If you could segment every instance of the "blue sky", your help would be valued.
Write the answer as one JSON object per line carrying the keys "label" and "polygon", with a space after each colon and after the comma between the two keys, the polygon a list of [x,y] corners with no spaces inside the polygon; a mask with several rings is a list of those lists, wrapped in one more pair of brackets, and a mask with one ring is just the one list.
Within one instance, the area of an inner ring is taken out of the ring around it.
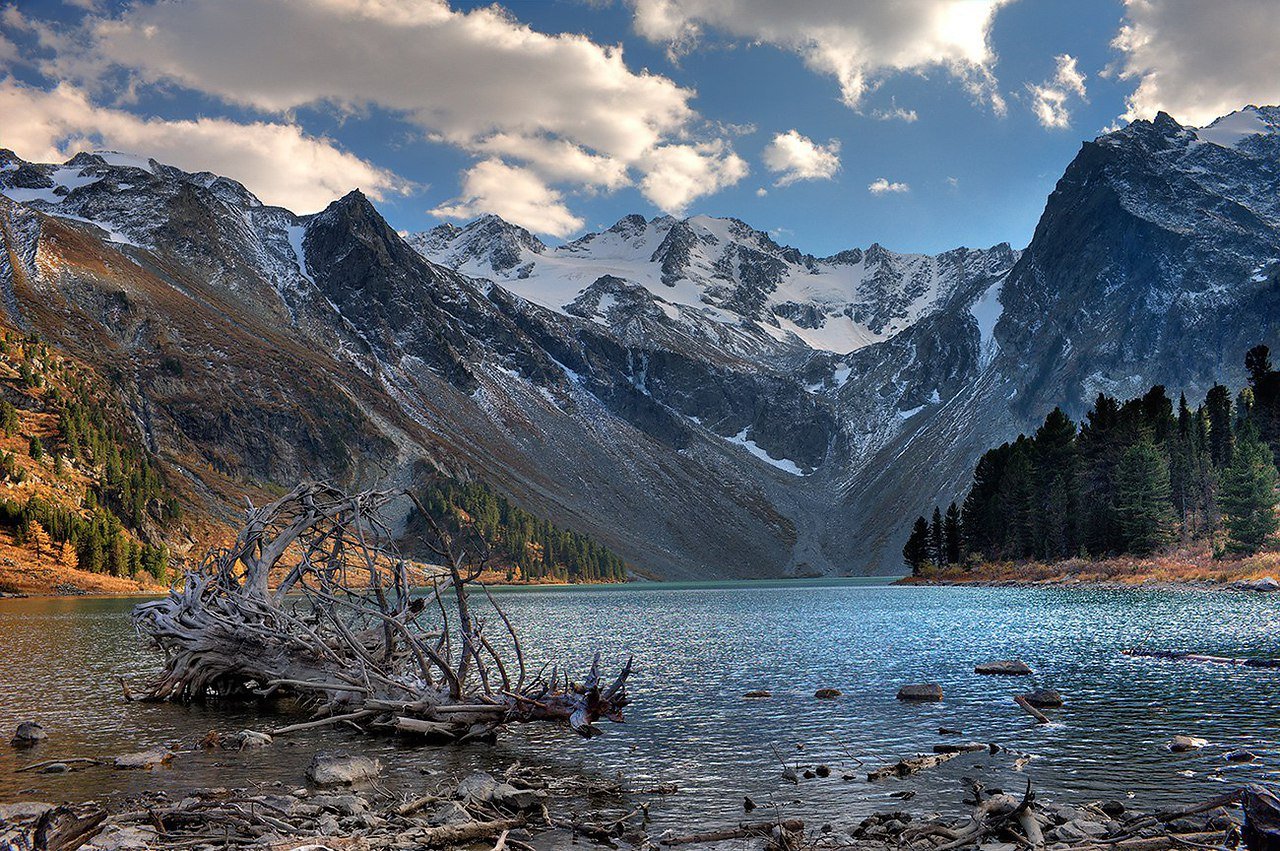
{"label": "blue sky", "polygon": [[356,184],[365,189],[396,228],[416,231],[492,210],[555,241],[608,226],[626,213],[736,216],[788,243],[819,255],[877,242],[898,250],[938,251],[960,245],[1027,244],[1048,193],[1082,143],[1125,118],[1167,109],[1186,123],[1200,123],[1249,101],[1276,101],[1280,77],[1274,59],[1246,58],[1248,42],[1276,32],[1275,4],[1241,1],[1212,16],[1188,4],[1135,0],[1078,0],[1072,3],[990,0],[910,0],[903,15],[885,11],[890,4],[827,0],[774,5],[766,0],[525,0],[501,6],[439,0],[176,0],[168,3],[22,2],[0,13],[0,144],[36,160],[94,147],[124,148],[187,168],[206,168],[238,178],[265,199],[309,213]]}

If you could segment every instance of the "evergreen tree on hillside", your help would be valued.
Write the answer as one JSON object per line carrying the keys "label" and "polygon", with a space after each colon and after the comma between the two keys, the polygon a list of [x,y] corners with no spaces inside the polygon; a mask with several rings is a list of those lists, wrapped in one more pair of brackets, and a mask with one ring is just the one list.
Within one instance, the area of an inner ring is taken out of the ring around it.
{"label": "evergreen tree on hillside", "polygon": [[1035,524],[1034,555],[1046,559],[1059,559],[1071,554],[1077,549],[1076,514],[1074,508],[1078,462],[1078,454],[1075,442],[1077,425],[1059,408],[1054,408],[1034,435],[1036,492],[1033,519]]}
{"label": "evergreen tree on hillside", "polygon": [[1278,522],[1276,513],[1278,476],[1271,450],[1261,440],[1252,425],[1246,425],[1239,436],[1232,462],[1222,475],[1219,498],[1219,504],[1224,515],[1228,535],[1226,547],[1231,553],[1255,554],[1276,531]]}
{"label": "evergreen tree on hillside", "polygon": [[1078,503],[1081,510],[1081,542],[1088,551],[1096,555],[1118,551],[1121,545],[1121,538],[1112,509],[1115,499],[1115,477],[1125,445],[1118,400],[1104,394],[1099,394],[1080,429],[1077,441],[1081,466]]}
{"label": "evergreen tree on hillside", "polygon": [[963,559],[963,541],[961,517],[960,511],[956,503],[952,502],[949,506],[944,519],[945,560],[947,564],[959,564]]}
{"label": "evergreen tree on hillside", "polygon": [[930,545],[930,534],[929,525],[923,516],[917,518],[903,550],[904,563],[909,567],[914,575],[919,575],[921,570],[928,560],[928,552]]}
{"label": "evergreen tree on hillside", "polygon": [[1123,537],[1123,550],[1139,555],[1147,555],[1171,541],[1174,520],[1170,498],[1171,489],[1167,462],[1151,438],[1145,436],[1126,450],[1116,471],[1114,511],[1117,523]]}
{"label": "evergreen tree on hillside", "polygon": [[1259,437],[1273,451],[1273,461],[1280,463],[1280,373],[1272,368],[1268,346],[1258,345],[1246,354],[1245,365],[1250,377],[1249,381],[1254,403],[1251,418],[1256,425]]}
{"label": "evergreen tree on hillside", "polygon": [[942,515],[940,509],[935,505],[933,512],[930,528],[930,558],[935,564],[940,566],[946,563],[946,557],[945,534]]}
{"label": "evergreen tree on hillside", "polygon": [[1032,449],[1029,439],[1020,436],[1013,446],[1011,456],[1002,476],[997,501],[1002,523],[1001,558],[1020,559],[1029,557],[1033,553],[1035,536],[1035,472],[1031,457]]}
{"label": "evergreen tree on hillside", "polygon": [[1230,391],[1220,384],[1215,384],[1208,392],[1204,405],[1208,423],[1209,452],[1212,463],[1215,467],[1224,468],[1230,463],[1234,442],[1232,418],[1232,405]]}
{"label": "evergreen tree on hillside", "polygon": [[984,453],[976,466],[972,485],[963,502],[962,513],[962,527],[968,548],[988,559],[997,559],[1000,555],[999,548],[1003,540],[1003,518],[1000,514],[998,500],[1003,473],[1012,452],[1012,446],[1008,443]]}

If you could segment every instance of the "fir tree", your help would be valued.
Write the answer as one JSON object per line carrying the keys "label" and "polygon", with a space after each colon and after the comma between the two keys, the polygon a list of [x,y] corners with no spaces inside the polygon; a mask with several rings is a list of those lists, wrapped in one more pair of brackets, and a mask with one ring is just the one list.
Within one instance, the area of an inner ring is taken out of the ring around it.
{"label": "fir tree", "polygon": [[1226,545],[1227,550],[1235,553],[1252,554],[1257,552],[1277,530],[1277,470],[1270,450],[1260,439],[1253,427],[1247,425],[1240,434],[1231,465],[1223,472],[1218,503],[1223,511],[1228,535]]}
{"label": "fir tree", "polygon": [[930,531],[928,521],[921,515],[917,518],[903,550],[904,563],[911,569],[913,575],[919,575],[929,558],[928,553],[930,546]]}
{"label": "fir tree", "polygon": [[942,514],[939,508],[935,506],[933,512],[930,528],[930,547],[929,557],[934,564],[940,566],[946,562],[945,555],[946,548]]}
{"label": "fir tree", "polygon": [[1216,383],[1209,391],[1205,400],[1205,406],[1209,431],[1209,452],[1213,465],[1218,468],[1224,468],[1230,463],[1234,442],[1232,422],[1232,405],[1229,389]]}
{"label": "fir tree", "polygon": [[1172,540],[1171,529],[1173,522],[1168,464],[1150,437],[1145,436],[1126,450],[1116,471],[1115,503],[1114,508],[1117,523],[1124,539],[1124,551],[1146,556]]}
{"label": "fir tree", "polygon": [[946,554],[945,563],[953,565],[961,563],[963,559],[963,541],[961,515],[957,504],[953,501],[949,506],[944,518],[944,538]]}

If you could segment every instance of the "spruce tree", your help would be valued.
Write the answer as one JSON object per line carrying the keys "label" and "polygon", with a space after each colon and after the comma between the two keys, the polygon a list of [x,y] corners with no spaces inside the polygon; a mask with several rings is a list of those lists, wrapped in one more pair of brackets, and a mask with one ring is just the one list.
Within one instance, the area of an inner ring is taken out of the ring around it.
{"label": "spruce tree", "polygon": [[960,511],[954,500],[949,506],[944,519],[944,535],[946,554],[946,564],[960,564],[963,559],[963,537]]}
{"label": "spruce tree", "polygon": [[1226,544],[1227,551],[1244,554],[1255,554],[1276,531],[1278,522],[1276,517],[1278,475],[1270,449],[1261,440],[1252,426],[1247,424],[1241,431],[1231,464],[1222,474],[1218,501],[1224,516],[1228,536]]}
{"label": "spruce tree", "polygon": [[928,559],[929,541],[929,524],[922,515],[917,518],[903,550],[904,563],[911,568],[913,575],[918,575]]}
{"label": "spruce tree", "polygon": [[1114,512],[1122,536],[1124,550],[1139,555],[1148,555],[1171,541],[1173,521],[1168,464],[1158,448],[1149,436],[1145,435],[1126,450],[1116,471]]}
{"label": "spruce tree", "polygon": [[1213,465],[1219,469],[1224,468],[1230,463],[1234,442],[1232,423],[1232,404],[1229,389],[1216,383],[1209,391],[1205,400],[1205,408],[1208,421],[1209,437],[1209,452]]}
{"label": "spruce tree", "polygon": [[945,534],[942,515],[940,509],[935,505],[930,528],[930,558],[935,565],[941,566],[946,562],[945,555]]}

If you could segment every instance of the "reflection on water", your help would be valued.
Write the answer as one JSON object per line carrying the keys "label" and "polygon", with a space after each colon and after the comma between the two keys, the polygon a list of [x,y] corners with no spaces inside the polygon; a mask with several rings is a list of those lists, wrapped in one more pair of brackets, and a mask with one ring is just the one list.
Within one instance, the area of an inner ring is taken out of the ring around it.
{"label": "reflection on water", "polygon": [[[742,795],[785,805],[790,813],[848,820],[891,805],[890,791],[910,788],[932,807],[960,808],[959,777],[981,774],[992,784],[1020,791],[1028,777],[1052,799],[1094,799],[1135,794],[1144,805],[1195,801],[1247,780],[1273,780],[1280,764],[1280,672],[1127,658],[1119,649],[1137,645],[1235,655],[1280,656],[1280,596],[1186,591],[908,588],[855,581],[507,590],[500,597],[533,655],[582,667],[598,647],[613,668],[629,653],[637,658],[627,725],[607,725],[607,736],[585,743],[555,729],[520,729],[505,734],[498,746],[414,747],[334,729],[284,741],[260,752],[183,754],[170,770],[136,774],[97,768],[69,775],[14,774],[14,768],[41,758],[110,755],[160,745],[189,749],[204,732],[270,723],[243,712],[122,702],[118,677],[142,680],[158,663],[128,624],[129,600],[0,600],[0,734],[7,737],[20,720],[38,719],[50,730],[50,740],[31,752],[0,748],[0,799],[115,797],[143,787],[241,786],[274,781],[296,784],[316,748],[340,746],[375,751],[389,768],[388,786],[418,789],[424,775],[523,762],[557,771],[588,771],[606,778],[622,771],[633,789],[675,781],[681,792],[653,807],[658,826],[738,817]],[[890,762],[940,742],[940,726],[1037,756],[1022,773],[1014,774],[1008,756],[970,755],[914,779],[869,785],[862,764]],[[1058,688],[1069,702],[1051,726],[1036,725],[1013,705],[1012,696],[1036,684]],[[789,760],[832,766],[833,778],[783,784],[774,747]],[[1017,657],[1037,670],[1034,678],[990,678],[971,673],[978,661]],[[939,681],[947,693],[942,704],[908,705],[894,699],[901,683]],[[1191,755],[1171,755],[1161,746],[1178,733],[1207,738],[1211,746]],[[1260,756],[1258,764],[1229,768],[1222,754],[1245,746]],[[844,691],[837,701],[814,700],[820,686]],[[769,700],[742,700],[751,689],[769,689]]]}

